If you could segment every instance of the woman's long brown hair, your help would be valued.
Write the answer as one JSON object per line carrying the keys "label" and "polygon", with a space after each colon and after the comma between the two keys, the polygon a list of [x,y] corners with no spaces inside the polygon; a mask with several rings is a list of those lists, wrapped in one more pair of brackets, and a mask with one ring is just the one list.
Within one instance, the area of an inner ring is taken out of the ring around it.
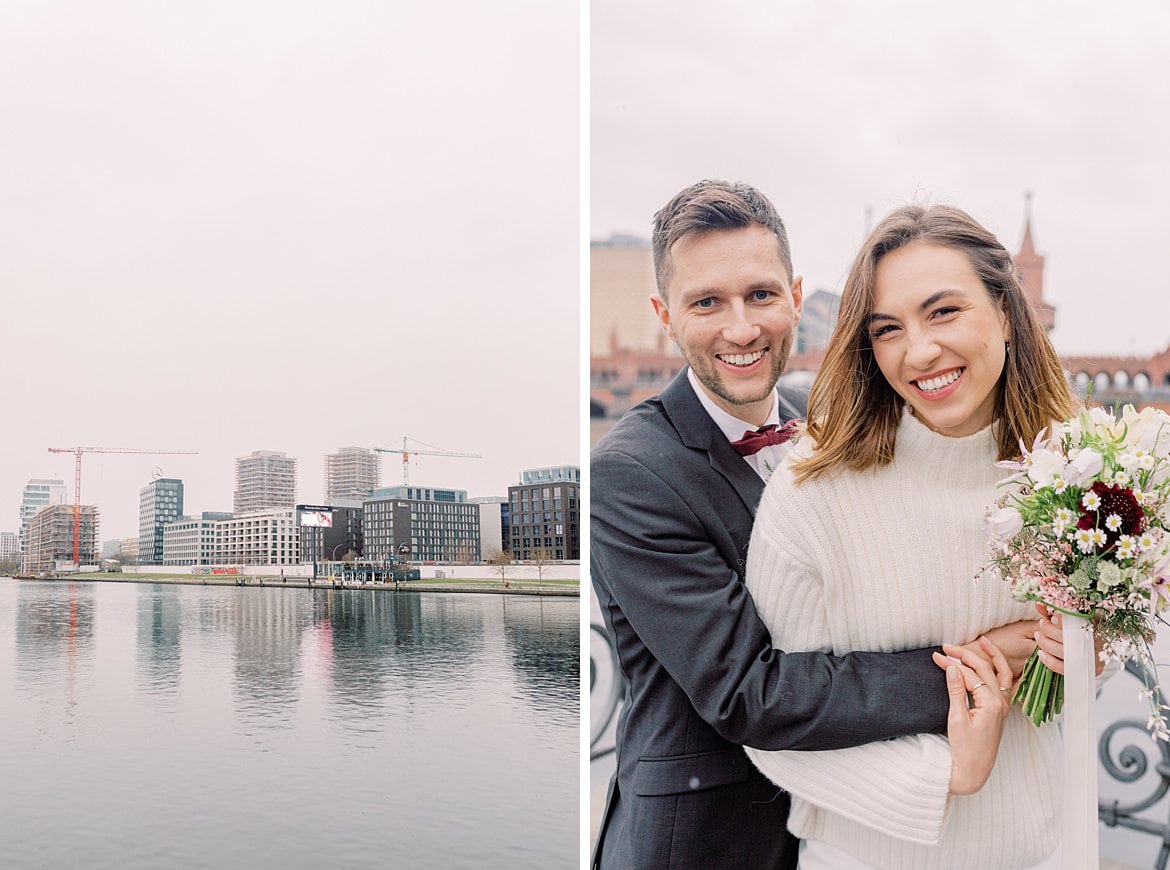
{"label": "woman's long brown hair", "polygon": [[917,241],[947,247],[964,253],[995,304],[1000,305],[1010,325],[1011,340],[997,392],[995,415],[1001,424],[998,430],[998,459],[1010,459],[1020,455],[1020,441],[1030,445],[1038,433],[1053,422],[1071,417],[1079,407],[1056,353],[1021,286],[1011,256],[996,238],[963,210],[948,206],[908,206],[895,209],[875,227],[853,262],[843,290],[836,326],[809,396],[807,432],[817,444],[814,453],[793,465],[797,483],[824,476],[838,469],[865,470],[887,464],[894,459],[896,434],[905,403],[884,378],[874,357],[867,327],[874,301],[877,265],[884,255]]}

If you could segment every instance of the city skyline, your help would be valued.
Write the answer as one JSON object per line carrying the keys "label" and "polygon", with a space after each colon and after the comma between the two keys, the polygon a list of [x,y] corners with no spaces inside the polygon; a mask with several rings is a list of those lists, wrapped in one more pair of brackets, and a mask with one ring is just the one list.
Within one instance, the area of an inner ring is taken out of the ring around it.
{"label": "city skyline", "polygon": [[1035,249],[1047,258],[1045,290],[1058,315],[1052,341],[1067,355],[1149,355],[1170,346],[1170,329],[1147,311],[1160,292],[1162,229],[1170,218],[1170,178],[1157,170],[1170,147],[1170,118],[1146,108],[1170,99],[1170,84],[1160,72],[1170,41],[1170,10],[1149,0],[1118,8],[1076,7],[1047,0],[1022,6],[1001,0],[959,9],[912,0],[880,5],[798,2],[769,6],[740,2],[716,6],[683,0],[664,16],[656,4],[595,3],[591,8],[591,50],[598,59],[591,67],[591,240],[622,233],[648,238],[652,215],[679,189],[704,177],[752,182],[774,201],[789,230],[795,269],[807,288],[838,291],[868,226],[905,202],[942,202],[965,208],[1014,252],[1023,238],[1026,193],[1031,192]]}
{"label": "city skyline", "polygon": [[[102,454],[86,454],[83,464],[82,504],[96,506],[102,518],[101,541],[106,541],[124,538],[138,538],[139,532],[141,491],[158,479],[148,477],[132,494],[134,527],[125,534],[117,534],[107,529],[108,513],[119,514],[119,510],[108,511],[105,504],[88,498],[86,493],[90,491],[87,485],[86,462],[101,460]],[[451,482],[436,484],[430,482],[416,469],[412,470],[412,487],[440,489],[458,489],[467,491],[470,497],[480,498],[491,497],[505,498],[509,487],[519,485],[525,470],[532,468],[554,466],[559,463],[529,463],[513,470],[498,492],[478,493],[457,481],[459,466],[452,463],[456,478]],[[202,512],[221,512],[232,513],[232,502],[235,489],[235,470],[238,457],[233,457],[229,474],[225,476],[227,489],[221,500],[208,502],[201,500],[193,506],[190,497],[192,479],[179,474],[165,474],[166,478],[176,478],[183,483],[185,507],[182,515],[198,517]],[[396,456],[390,459],[393,469],[389,472],[383,467],[381,488],[401,486],[401,478],[393,475],[401,475],[401,460]],[[324,498],[323,479],[319,496],[303,492],[301,483],[297,485],[297,503],[331,503]],[[73,461],[70,457],[70,473],[59,476],[65,483],[67,493],[66,504],[71,506],[74,502],[72,471]],[[11,530],[0,525],[0,532],[18,532],[20,499],[18,493],[12,513],[17,517]],[[117,459],[131,459],[150,464],[150,456],[116,456]],[[207,488],[196,481],[195,492],[205,492]],[[162,466],[155,464],[150,473],[162,470]],[[565,462],[558,465],[575,465],[575,462]],[[0,515],[7,512],[0,504]]]}
{"label": "city skyline", "polygon": [[[73,456],[47,452],[81,445],[199,451],[197,456],[85,455],[81,502],[100,505],[103,539],[137,534],[139,490],[157,476],[184,480],[187,513],[231,510],[236,458],[257,449],[281,451],[301,461],[297,496],[306,503],[321,500],[323,455],[346,445],[394,447],[406,436],[453,451],[481,453],[481,460],[420,457],[410,475],[421,484],[464,488],[475,495],[503,494],[524,468],[579,460],[579,10],[524,0],[463,8],[454,28],[445,8],[400,8],[368,0],[336,6],[313,0],[291,6],[270,1],[190,7],[132,2],[101,9],[83,4],[9,5],[0,11],[0,75],[17,86],[0,93],[7,131],[2,148],[0,230],[6,242],[0,277],[8,292],[0,330],[0,361],[13,376],[13,403],[0,462],[0,530],[17,530],[21,490],[30,478],[63,478],[73,502]],[[383,481],[401,480],[400,465],[385,463]]]}

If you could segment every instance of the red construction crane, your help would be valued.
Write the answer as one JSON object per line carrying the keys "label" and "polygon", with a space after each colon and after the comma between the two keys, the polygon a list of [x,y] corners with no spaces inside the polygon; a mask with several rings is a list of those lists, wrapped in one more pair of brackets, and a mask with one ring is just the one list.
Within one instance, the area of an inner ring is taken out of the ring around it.
{"label": "red construction crane", "polygon": [[175,450],[152,450],[129,448],[78,447],[74,448],[48,448],[48,452],[59,453],[75,453],[75,494],[74,511],[73,554],[74,570],[80,570],[80,544],[81,468],[82,454],[87,453],[118,454],[197,455],[197,451]]}
{"label": "red construction crane", "polygon": [[[427,455],[466,458],[482,458],[481,454],[451,452],[437,448],[430,450],[418,450],[408,448],[408,438],[403,437],[403,445],[402,449],[373,448],[374,451],[384,453],[398,453],[402,455],[403,464],[404,486],[409,486],[408,478],[409,460],[411,455]],[[424,445],[432,448],[433,445]]]}

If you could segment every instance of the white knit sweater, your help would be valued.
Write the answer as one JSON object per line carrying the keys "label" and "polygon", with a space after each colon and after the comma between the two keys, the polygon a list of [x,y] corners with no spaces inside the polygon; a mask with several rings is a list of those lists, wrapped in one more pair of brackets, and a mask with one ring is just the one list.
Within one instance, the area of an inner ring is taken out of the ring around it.
{"label": "white knit sweater", "polygon": [[[759,507],[748,553],[746,583],[776,647],[788,651],[818,650],[840,655],[856,650],[893,651],[968,641],[996,626],[1035,615],[1031,606],[1012,601],[1006,583],[994,577],[974,579],[989,557],[981,527],[984,514],[998,494],[993,428],[962,438],[939,436],[906,412],[898,429],[895,462],[869,473],[842,472],[795,486],[789,463],[809,450],[807,438],[796,445],[768,484]],[[823,752],[746,750],[762,773],[793,795],[789,829],[801,838],[825,841],[877,867],[898,870],[1003,870],[1032,866],[1056,849],[1059,839],[1060,748],[1058,728],[1050,723],[1038,729],[1013,707],[989,781],[973,796],[948,796],[952,760],[945,736],[920,735]]]}

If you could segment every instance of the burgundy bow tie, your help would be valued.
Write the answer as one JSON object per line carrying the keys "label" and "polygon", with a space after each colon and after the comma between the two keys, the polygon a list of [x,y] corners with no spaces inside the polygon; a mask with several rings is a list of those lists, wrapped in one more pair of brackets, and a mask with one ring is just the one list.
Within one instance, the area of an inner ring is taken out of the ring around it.
{"label": "burgundy bow tie", "polygon": [[796,430],[796,421],[792,420],[778,428],[776,424],[770,424],[753,431],[746,431],[741,439],[731,442],[731,446],[742,456],[754,455],[766,446],[783,444],[792,438]]}

